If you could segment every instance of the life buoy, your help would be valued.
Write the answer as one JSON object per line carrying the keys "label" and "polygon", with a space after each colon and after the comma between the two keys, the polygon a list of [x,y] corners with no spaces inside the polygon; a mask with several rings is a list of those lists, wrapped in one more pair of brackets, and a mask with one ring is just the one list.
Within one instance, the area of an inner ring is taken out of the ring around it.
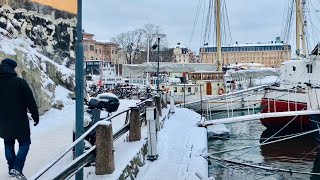
{"label": "life buoy", "polygon": [[220,88],[218,90],[218,94],[220,95],[224,94],[224,89]]}

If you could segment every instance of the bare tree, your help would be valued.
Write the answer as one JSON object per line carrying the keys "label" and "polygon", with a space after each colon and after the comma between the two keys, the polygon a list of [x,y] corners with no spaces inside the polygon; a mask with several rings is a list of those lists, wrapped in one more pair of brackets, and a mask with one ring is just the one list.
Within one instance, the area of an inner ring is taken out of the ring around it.
{"label": "bare tree", "polygon": [[114,38],[111,40],[117,43],[120,47],[122,51],[122,52],[125,56],[126,60],[128,64],[132,64],[133,62],[136,58],[138,52],[140,51],[143,34],[144,33],[142,29],[137,29],[135,30],[126,32],[118,35]]}
{"label": "bare tree", "polygon": [[[156,50],[152,50],[151,46],[157,43],[157,39],[160,35],[165,36],[161,31],[161,27],[150,23],[147,23],[141,28],[135,30],[122,33],[118,35],[115,38],[111,39],[119,45],[122,52],[125,56],[125,58],[128,64],[134,63],[135,64],[146,62],[147,58],[147,54],[148,46],[149,44],[150,54],[150,62],[155,61],[156,61]],[[163,51],[167,49],[167,41],[165,37],[161,37],[160,47],[160,51]]]}

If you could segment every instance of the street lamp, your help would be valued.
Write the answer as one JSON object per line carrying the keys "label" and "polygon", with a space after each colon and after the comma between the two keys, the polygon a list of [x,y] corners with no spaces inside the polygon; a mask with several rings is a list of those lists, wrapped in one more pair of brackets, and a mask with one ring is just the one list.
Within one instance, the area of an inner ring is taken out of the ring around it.
{"label": "street lamp", "polygon": [[159,93],[160,77],[159,71],[160,63],[160,37],[165,37],[165,35],[163,34],[157,34],[158,38],[157,39],[157,44],[155,44],[151,47],[154,49],[158,48],[157,49],[158,53],[157,54],[157,93]]}
{"label": "street lamp", "polygon": [[155,44],[151,47],[154,49],[158,48],[157,49],[158,53],[157,54],[157,93],[159,93],[159,80],[160,82],[159,75],[159,69],[160,55],[160,37],[158,37],[157,40],[157,44]]}

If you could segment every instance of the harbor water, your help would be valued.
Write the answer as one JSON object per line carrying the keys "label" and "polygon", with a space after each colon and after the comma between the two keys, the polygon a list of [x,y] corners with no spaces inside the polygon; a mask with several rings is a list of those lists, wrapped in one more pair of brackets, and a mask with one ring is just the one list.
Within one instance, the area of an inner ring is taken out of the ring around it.
{"label": "harbor water", "polygon": [[[263,166],[286,169],[304,172],[320,172],[320,154],[318,153],[319,145],[319,141],[315,139],[313,135],[307,135],[301,137],[257,147],[224,153],[214,154],[215,157],[240,162]],[[252,146],[264,142],[275,133],[265,128],[260,122],[260,120],[252,121],[229,124],[226,125],[230,132],[230,136],[226,137],[220,137],[208,140],[209,153],[213,153],[226,150],[237,149],[247,146]],[[266,180],[283,179],[296,179],[300,180],[315,179],[320,179],[320,176],[282,172],[270,171],[225,162],[211,159],[209,163],[209,175],[212,176],[217,180],[241,180],[262,179]],[[220,119],[228,116],[227,113],[221,113],[217,114],[212,114],[212,119]],[[238,111],[233,114],[235,116],[247,115],[248,111]],[[288,135],[281,133],[279,133],[277,138],[272,138],[270,141],[276,140]]]}

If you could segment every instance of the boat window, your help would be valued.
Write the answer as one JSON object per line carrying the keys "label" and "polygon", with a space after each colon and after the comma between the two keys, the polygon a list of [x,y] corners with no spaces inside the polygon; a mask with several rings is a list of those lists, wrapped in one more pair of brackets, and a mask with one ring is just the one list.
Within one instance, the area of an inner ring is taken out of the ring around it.
{"label": "boat window", "polygon": [[307,71],[307,73],[312,73],[312,64],[308,64],[306,65]]}
{"label": "boat window", "polygon": [[191,92],[191,87],[188,87],[188,92]]}
{"label": "boat window", "polygon": [[177,87],[174,87],[174,92],[177,92]]}
{"label": "boat window", "polygon": [[184,87],[182,87],[181,90],[181,92],[184,92]]}
{"label": "boat window", "polygon": [[293,67],[293,71],[296,71],[296,67],[294,65]]}

